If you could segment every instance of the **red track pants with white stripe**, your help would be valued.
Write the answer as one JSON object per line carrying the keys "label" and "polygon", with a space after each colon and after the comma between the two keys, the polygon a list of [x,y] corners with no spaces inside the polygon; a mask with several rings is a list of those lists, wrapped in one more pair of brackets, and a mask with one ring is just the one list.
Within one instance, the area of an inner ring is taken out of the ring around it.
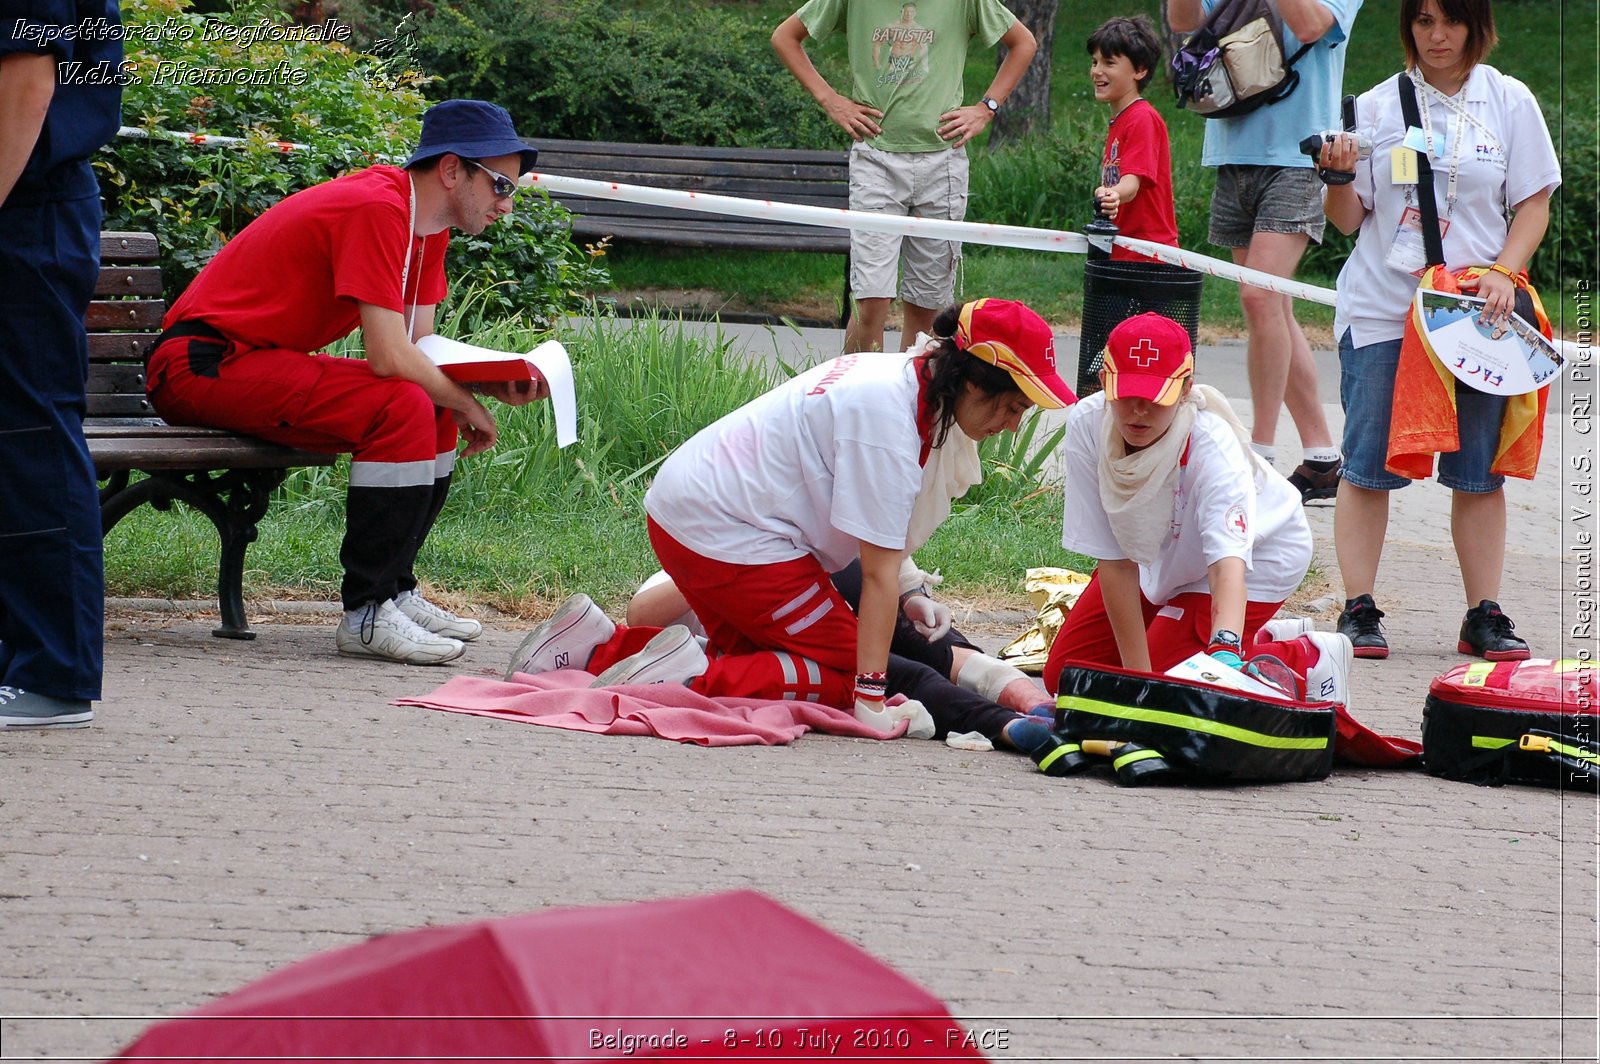
{"label": "red track pants with white stripe", "polygon": [[[657,557],[705,628],[712,660],[708,671],[689,686],[707,696],[728,695],[817,702],[844,709],[853,708],[857,637],[857,618],[820,563],[810,555],[785,562],[761,565],[737,565],[707,558],[680,544],[651,519],[647,528]],[[619,628],[619,634],[591,658],[587,670],[596,673],[641,645],[645,630]]]}
{"label": "red track pants with white stripe", "polygon": [[340,552],[345,574],[341,592],[347,610],[415,587],[414,560],[446,497],[454,464],[457,431],[452,414],[435,406],[419,385],[396,377],[379,377],[365,361],[276,349],[247,349],[224,338],[192,335],[169,338],[150,355],[149,395],[157,411],[169,422],[227,429],[285,445],[319,452],[352,454],[344,541]]}
{"label": "red track pants with white stripe", "polygon": [[[1048,691],[1055,695],[1061,670],[1066,664],[1122,666],[1121,655],[1105,609],[1097,570],[1071,609],[1051,646],[1043,676]],[[1211,595],[1195,592],[1176,596],[1163,606],[1140,596],[1153,673],[1162,673],[1193,655],[1205,651],[1212,635]],[[1242,638],[1246,659],[1265,652],[1278,658],[1301,678],[1317,660],[1320,652],[1305,638],[1257,644],[1253,641],[1258,630],[1277,613],[1283,602],[1248,602]]]}

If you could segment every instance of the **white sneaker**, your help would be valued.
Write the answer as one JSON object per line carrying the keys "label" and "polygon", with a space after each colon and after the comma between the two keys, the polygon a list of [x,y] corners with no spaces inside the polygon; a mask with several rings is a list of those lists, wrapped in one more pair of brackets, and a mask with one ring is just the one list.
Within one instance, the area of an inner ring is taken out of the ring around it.
{"label": "white sneaker", "polygon": [[1276,617],[1263,624],[1256,634],[1254,642],[1259,643],[1288,641],[1303,635],[1310,635],[1314,630],[1314,621],[1310,618],[1298,618]]}
{"label": "white sneaker", "polygon": [[709,666],[709,660],[686,626],[674,625],[663,630],[650,640],[642,650],[618,662],[600,674],[590,686],[596,688],[632,684],[673,684],[684,685],[703,674]]}
{"label": "white sneaker", "polygon": [[415,665],[441,664],[459,657],[466,648],[461,641],[432,633],[416,625],[390,599],[380,603],[370,603],[353,617],[347,614],[336,630],[336,646],[339,653],[350,656],[377,658]]}
{"label": "white sneaker", "polygon": [[510,680],[514,673],[538,674],[563,669],[584,667],[595,649],[613,637],[616,626],[586,594],[579,593],[569,597],[548,620],[537,626],[523,639],[513,655],[504,679]]}
{"label": "white sneaker", "polygon": [[1311,632],[1306,636],[1320,651],[1317,662],[1306,671],[1306,700],[1311,701],[1326,701],[1340,703],[1351,709],[1349,685],[1349,675],[1353,657],[1353,647],[1349,638],[1339,632]]}
{"label": "white sneaker", "polygon": [[414,589],[400,594],[393,600],[400,611],[416,625],[433,634],[464,641],[474,640],[482,633],[482,624],[476,620],[458,616],[429,601]]}

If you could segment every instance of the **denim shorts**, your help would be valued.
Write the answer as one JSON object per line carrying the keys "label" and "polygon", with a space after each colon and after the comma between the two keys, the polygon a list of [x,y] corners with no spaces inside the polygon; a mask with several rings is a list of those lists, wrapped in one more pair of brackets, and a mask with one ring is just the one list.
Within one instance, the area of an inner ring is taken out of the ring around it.
{"label": "denim shorts", "polygon": [[[1390,430],[1394,384],[1402,340],[1384,341],[1356,348],[1347,329],[1339,341],[1341,403],[1345,414],[1342,476],[1356,486],[1374,490],[1392,490],[1407,486],[1412,481],[1385,469]],[[1460,451],[1439,453],[1437,482],[1452,490],[1476,494],[1493,492],[1503,485],[1505,477],[1489,473],[1496,453],[1507,402],[1504,396],[1493,396],[1456,381],[1456,398]]]}
{"label": "denim shorts", "polygon": [[1213,245],[1232,248],[1248,248],[1254,233],[1304,234],[1320,244],[1325,224],[1321,185],[1313,168],[1230,164],[1219,167],[1212,201],[1208,239]]}

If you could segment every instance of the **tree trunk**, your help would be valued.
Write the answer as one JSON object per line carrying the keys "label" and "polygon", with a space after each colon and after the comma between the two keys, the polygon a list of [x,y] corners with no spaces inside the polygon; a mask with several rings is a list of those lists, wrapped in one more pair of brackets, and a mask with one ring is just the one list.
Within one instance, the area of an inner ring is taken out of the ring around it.
{"label": "tree trunk", "polygon": [[[1051,59],[1055,23],[1059,0],[1006,0],[1006,5],[1033,34],[1039,49],[1019,83],[998,114],[991,128],[989,144],[996,145],[1036,130],[1047,130],[1050,125],[1050,101]],[[1002,45],[998,50],[997,64],[1003,63],[1009,50]]]}

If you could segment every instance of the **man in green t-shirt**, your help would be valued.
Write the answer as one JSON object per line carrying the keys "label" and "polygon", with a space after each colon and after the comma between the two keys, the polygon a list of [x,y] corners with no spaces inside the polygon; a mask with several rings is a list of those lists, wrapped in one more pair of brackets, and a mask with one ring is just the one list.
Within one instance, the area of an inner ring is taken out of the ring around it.
{"label": "man in green t-shirt", "polygon": [[[999,0],[809,0],[775,30],[771,41],[782,62],[854,142],[850,156],[851,209],[962,221],[966,211],[968,175],[965,143],[984,130],[1017,84],[1037,49],[1034,37]],[[939,309],[953,301],[959,242],[852,231],[850,280],[857,307],[845,337],[845,351],[881,350],[889,303],[898,294],[903,304],[902,346],[929,329]],[[817,71],[803,48],[806,37],[821,38],[841,26],[846,35],[852,84],[849,96],[837,92]],[[986,47],[1001,43],[1010,50],[980,102],[963,106],[962,76],[969,47],[974,38]]]}

